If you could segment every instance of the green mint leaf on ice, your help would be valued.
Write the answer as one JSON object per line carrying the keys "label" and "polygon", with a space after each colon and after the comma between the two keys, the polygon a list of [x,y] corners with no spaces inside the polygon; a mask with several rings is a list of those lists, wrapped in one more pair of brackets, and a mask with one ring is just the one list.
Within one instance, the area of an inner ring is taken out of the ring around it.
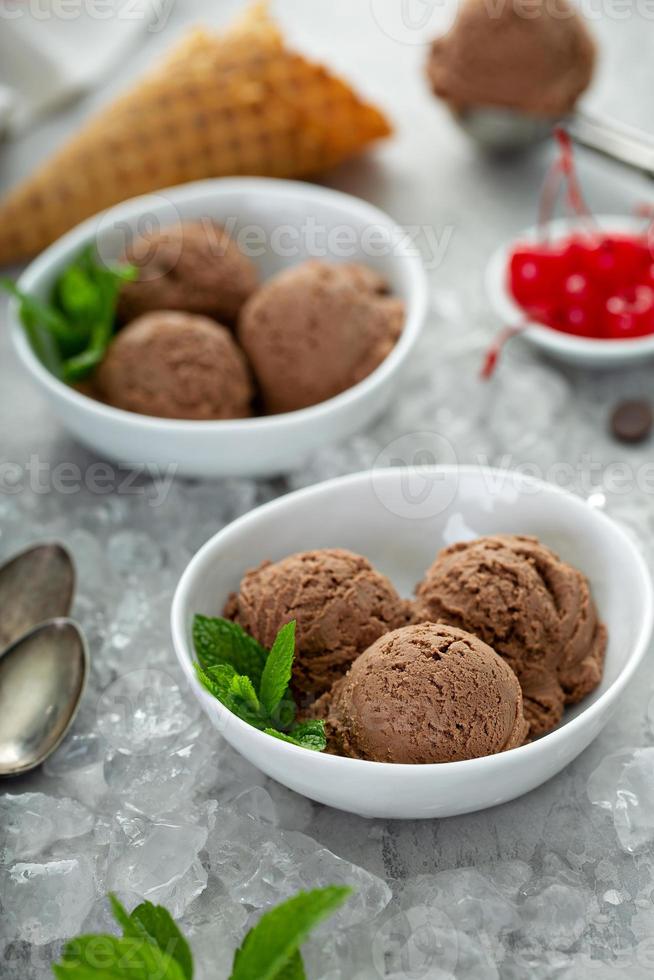
{"label": "green mint leaf on ice", "polygon": [[309,892],[302,892],[280,905],[265,913],[247,935],[235,956],[230,980],[300,980],[305,974],[298,956],[298,950],[313,928],[330,915],[346,900],[352,891],[349,887],[331,886]]}
{"label": "green mint leaf on ice", "polygon": [[290,682],[295,651],[295,642],[296,624],[294,620],[280,628],[266,661],[261,680],[259,695],[260,701],[268,713],[272,717],[285,696]]}
{"label": "green mint leaf on ice", "polygon": [[307,980],[307,976],[305,972],[303,961],[300,953],[298,950],[280,971],[275,975],[274,980]]}
{"label": "green mint leaf on ice", "polygon": [[289,743],[315,751],[324,751],[327,744],[324,721],[320,720],[312,720],[298,724],[293,727],[289,733],[281,732],[275,729],[269,728],[265,729],[266,733]]}
{"label": "green mint leaf on ice", "polygon": [[193,623],[193,642],[200,664],[205,668],[219,664],[230,664],[238,674],[248,676],[258,691],[268,654],[264,647],[237,624],[226,619],[195,615]]}
{"label": "green mint leaf on ice", "polygon": [[140,904],[129,915],[114,895],[109,895],[114,916],[123,929],[124,937],[145,940],[158,947],[161,951],[174,959],[180,967],[184,980],[193,980],[193,960],[189,945],[170,914],[165,907],[147,902]]}
{"label": "green mint leaf on ice", "polygon": [[[194,966],[190,947],[169,913],[164,907],[144,901],[129,914],[115,896],[111,895],[110,900],[114,916],[124,932],[122,937],[100,934],[79,936],[65,945],[60,962],[52,965],[54,976],[59,980],[193,980]],[[299,894],[265,913],[248,933],[235,955],[230,980],[307,980],[299,948],[315,926],[334,912],[352,892],[351,887],[329,886],[325,888]],[[205,968],[207,977],[211,973],[212,963],[206,963]]]}

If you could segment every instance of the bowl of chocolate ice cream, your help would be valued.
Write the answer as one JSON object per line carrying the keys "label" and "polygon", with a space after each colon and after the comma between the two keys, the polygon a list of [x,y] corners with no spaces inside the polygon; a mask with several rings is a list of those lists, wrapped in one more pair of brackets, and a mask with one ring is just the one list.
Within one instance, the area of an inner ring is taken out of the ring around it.
{"label": "bowl of chocolate ice cream", "polygon": [[[180,663],[201,705],[225,739],[266,774],[314,800],[369,817],[414,818],[448,816],[496,805],[528,792],[559,772],[596,737],[620,702],[620,695],[645,653],[652,629],[654,600],[647,566],[632,539],[605,515],[571,493],[529,477],[474,467],[395,467],[343,477],[287,495],[240,518],[211,539],[192,560],[179,583],[172,607],[173,640]],[[324,723],[326,751],[312,751],[253,726],[230,710],[198,682],[192,624],[196,615],[218,618],[247,635],[263,649],[271,649],[280,630],[295,623],[295,654],[289,686],[301,721]]]}
{"label": "bowl of chocolate ice cream", "polygon": [[[421,260],[391,218],[362,200],[323,187],[291,181],[246,177],[202,181],[127,202],[87,221],[55,243],[27,268],[17,285],[21,295],[42,305],[68,299],[65,345],[58,353],[59,372],[47,364],[29,322],[34,310],[10,304],[10,331],[20,359],[64,426],[84,444],[117,462],[204,477],[275,475],[290,470],[320,446],[362,429],[387,406],[398,386],[401,369],[417,339],[425,316],[427,291]],[[93,323],[88,350],[76,348],[75,302],[86,299],[77,287],[91,248],[95,264],[130,274],[120,286],[112,324]],[[47,322],[58,321],[62,312],[56,304]]]}

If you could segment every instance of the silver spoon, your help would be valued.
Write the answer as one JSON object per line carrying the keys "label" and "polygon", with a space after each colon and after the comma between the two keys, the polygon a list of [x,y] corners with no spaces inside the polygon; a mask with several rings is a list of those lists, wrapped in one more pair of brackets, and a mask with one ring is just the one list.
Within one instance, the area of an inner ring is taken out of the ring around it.
{"label": "silver spoon", "polygon": [[455,117],[464,130],[481,146],[494,152],[508,152],[522,149],[549,136],[555,125],[562,124],[575,142],[595,152],[643,173],[650,178],[654,177],[654,137],[643,131],[607,118],[601,118],[578,110],[562,120],[533,117],[513,109],[476,106],[455,112]]}
{"label": "silver spoon", "polygon": [[85,687],[88,671],[88,652],[83,633],[73,621],[66,619],[54,619],[37,627],[16,642],[0,656],[0,776],[13,776],[30,771],[41,764],[58,747],[74,720]]}
{"label": "silver spoon", "polygon": [[9,646],[40,623],[53,618],[68,616],[72,603],[75,580],[74,565],[68,552],[61,544],[46,544],[33,547],[13,558],[0,568],[0,651]]}

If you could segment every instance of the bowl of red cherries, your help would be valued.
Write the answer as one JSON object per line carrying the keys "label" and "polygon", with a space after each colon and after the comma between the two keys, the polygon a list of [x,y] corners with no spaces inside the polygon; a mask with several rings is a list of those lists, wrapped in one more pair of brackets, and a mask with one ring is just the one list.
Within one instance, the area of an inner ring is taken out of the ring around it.
{"label": "bowl of red cherries", "polygon": [[487,287],[493,309],[509,332],[519,332],[547,353],[570,362],[591,366],[614,366],[654,355],[654,235],[642,218],[609,216],[577,217],[551,221],[524,232],[495,252],[488,266]]}
{"label": "bowl of red cherries", "polygon": [[[504,329],[489,354],[485,373],[490,373],[504,340],[519,332],[544,351],[563,360],[588,366],[611,367],[654,356],[654,214],[647,209],[642,216],[594,216],[585,202],[577,176],[570,138],[562,128],[554,132],[559,151],[548,172],[541,191],[538,226],[527,230],[495,251],[487,269],[487,289],[494,312],[502,319]],[[571,217],[552,220],[557,201],[563,193]]]}

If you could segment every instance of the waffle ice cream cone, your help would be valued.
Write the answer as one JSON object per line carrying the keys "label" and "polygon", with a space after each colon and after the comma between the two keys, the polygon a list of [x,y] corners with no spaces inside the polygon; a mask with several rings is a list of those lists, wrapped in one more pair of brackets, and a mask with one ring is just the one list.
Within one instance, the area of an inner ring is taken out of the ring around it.
{"label": "waffle ice cream cone", "polygon": [[324,68],[287,49],[264,4],[258,4],[228,30],[220,35],[194,30],[145,79],[91,119],[71,141],[0,201],[0,265],[31,257],[84,218],[128,198],[192,180],[238,174],[307,178],[361,151],[370,141],[390,134],[389,124],[376,108],[361,101],[349,86]]}

